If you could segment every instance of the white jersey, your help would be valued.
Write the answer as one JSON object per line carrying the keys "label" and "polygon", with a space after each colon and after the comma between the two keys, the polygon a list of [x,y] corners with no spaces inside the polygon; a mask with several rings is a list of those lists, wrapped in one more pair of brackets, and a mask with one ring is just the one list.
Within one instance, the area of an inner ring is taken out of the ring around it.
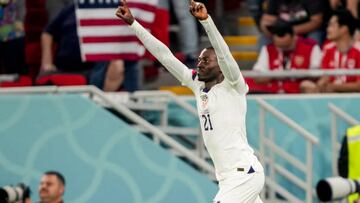
{"label": "white jersey", "polygon": [[217,180],[221,181],[232,175],[242,171],[246,174],[250,171],[262,171],[264,170],[254,154],[253,149],[249,146],[246,135],[246,128],[245,121],[247,105],[245,97],[248,91],[248,87],[235,60],[232,56],[228,47],[217,29],[210,16],[206,20],[200,21],[205,29],[214,48],[218,61],[220,67],[225,79],[220,83],[212,87],[209,92],[204,92],[205,85],[204,82],[199,81],[195,72],[189,69],[176,58],[167,47],[145,30],[140,24],[135,21],[131,27],[147,49],[180,81],[194,92],[197,104],[199,118],[205,145],[214,163]]}
{"label": "white jersey", "polygon": [[255,171],[262,170],[261,165],[259,168],[258,160],[254,155],[253,149],[249,146],[246,135],[246,126],[245,120],[247,108],[246,98],[245,96],[246,92],[240,93],[225,79],[224,81],[212,87],[209,92],[204,92],[203,90],[205,86],[203,82],[198,81],[197,77],[192,81],[191,79],[183,82],[192,89],[195,95],[202,133],[205,145],[213,161],[216,171],[216,176],[218,180],[223,180],[229,175],[234,174],[238,168],[243,168],[247,172],[249,172],[251,165]]}

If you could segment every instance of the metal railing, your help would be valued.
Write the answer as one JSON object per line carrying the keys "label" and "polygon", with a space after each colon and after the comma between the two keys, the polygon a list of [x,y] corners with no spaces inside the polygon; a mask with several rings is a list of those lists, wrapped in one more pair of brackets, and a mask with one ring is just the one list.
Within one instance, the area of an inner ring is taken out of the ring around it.
{"label": "metal railing", "polygon": [[169,91],[138,91],[133,93],[132,97],[137,98],[157,98],[164,97],[174,101],[174,102],[188,112],[197,117],[198,115],[197,109],[188,103],[181,99],[179,99],[179,97],[173,93]]}
{"label": "metal railing", "polygon": [[248,77],[254,78],[261,77],[284,78],[306,78],[326,76],[347,75],[351,75],[356,76],[360,75],[360,70],[358,69],[347,70],[343,69],[331,70],[323,70],[319,69],[317,70],[311,69],[313,70],[289,70],[271,71],[267,71],[261,72],[263,71],[252,71],[254,70],[248,71],[241,71],[243,75],[243,76]]}
{"label": "metal railing", "polygon": [[[270,185],[273,191],[269,190],[269,197],[275,197],[275,192],[276,192],[282,195],[291,202],[304,202],[311,203],[314,193],[312,185],[313,179],[312,173],[313,169],[313,146],[319,144],[319,139],[285,115],[262,99],[256,99],[260,107],[259,123],[260,139],[260,153],[262,157],[260,159],[264,164],[268,164],[270,174],[265,183]],[[298,159],[276,145],[276,144],[273,140],[274,133],[270,131],[269,136],[266,136],[266,126],[265,115],[266,111],[270,113],[282,122],[291,128],[305,139],[306,143],[306,162],[305,164],[298,160]],[[305,191],[306,193],[305,201],[298,198],[276,183],[275,177],[275,173],[278,173]],[[297,168],[306,175],[305,181],[290,172],[275,162],[275,155],[280,157]],[[265,149],[269,149],[270,152],[267,154]],[[273,198],[270,202],[276,202]]]}
{"label": "metal railing", "polygon": [[354,118],[332,103],[329,103],[328,106],[331,112],[331,134],[332,152],[332,172],[334,176],[338,174],[337,171],[337,156],[339,152],[341,145],[338,140],[338,136],[339,136],[337,128],[337,117],[341,118],[342,119],[347,123],[350,125],[356,125],[360,123],[357,119]]}
{"label": "metal railing", "polygon": [[20,77],[19,76],[18,74],[0,74],[0,83],[3,82],[11,82],[16,80]]}
{"label": "metal railing", "polygon": [[107,97],[105,93],[93,86],[80,86],[62,87],[50,86],[48,87],[39,87],[5,88],[0,88],[0,95],[21,94],[55,94],[68,93],[87,94],[91,98],[95,98],[95,97],[105,103],[124,116],[132,122],[136,124],[150,133],[169,146],[175,151],[179,153],[184,157],[194,164],[201,170],[205,172],[212,178],[215,176],[215,170],[213,166],[200,157],[195,153],[191,150],[185,147],[179,143],[170,136],[166,134],[156,127],[129,109],[125,104],[114,102],[111,98]]}
{"label": "metal railing", "polygon": [[[314,146],[319,144],[318,138],[300,126],[277,109],[264,101],[262,97],[250,96],[258,102],[260,109],[259,119],[260,143],[260,159],[263,164],[267,164],[269,171],[269,175],[266,179],[266,185],[270,186],[269,195],[273,200],[268,202],[278,202],[274,199],[276,194],[280,194],[290,202],[312,202],[312,198],[315,193],[312,186],[312,182],[313,178],[312,174],[313,162],[312,155]],[[99,100],[108,107],[111,107],[122,114],[131,121],[135,123],[142,132],[151,133],[154,137],[170,146],[174,152],[178,155],[184,156],[196,165],[202,170],[208,173],[210,178],[214,178],[214,169],[212,165],[205,161],[206,155],[203,142],[200,136],[196,145],[196,151],[187,148],[183,146],[166,133],[179,132],[186,134],[194,134],[197,130],[192,128],[179,130],[166,125],[154,126],[129,109],[149,110],[154,109],[167,113],[164,107],[170,100],[197,118],[197,112],[196,108],[188,103],[183,99],[170,92],[158,91],[140,91],[129,95],[130,102],[116,102],[110,97],[100,90],[94,87],[85,86],[73,87],[59,87],[51,86],[49,87],[11,88],[0,88],[0,94],[44,94],[72,93],[85,94],[94,100]],[[306,161],[304,163],[277,145],[274,141],[274,131],[266,131],[265,113],[269,113],[288,126],[303,137],[306,142]],[[275,174],[281,175],[306,192],[306,200],[301,200],[275,181]],[[285,160],[301,171],[305,174],[305,180],[298,177],[276,162],[275,156],[278,156]],[[359,122],[332,104],[328,104],[335,117],[338,116],[350,124],[355,124]],[[279,94],[271,97],[279,98]],[[336,133],[336,117],[334,123]],[[164,115],[161,119],[168,119]],[[153,100],[149,105],[148,100]],[[164,102],[159,105],[159,101]],[[294,96],[297,98],[301,96]]]}
{"label": "metal railing", "polygon": [[[169,105],[169,102],[172,102],[187,112],[191,114],[194,118],[198,119],[198,113],[196,108],[172,92],[168,91],[137,91],[132,94],[131,98],[136,100],[137,105],[141,106],[148,103],[149,101],[156,104],[161,103],[160,105],[165,108]],[[160,126],[156,126],[165,132],[169,134],[173,134],[187,136],[191,136],[195,135],[197,136],[195,141],[187,140],[193,142],[194,146],[194,150],[198,156],[202,159],[206,160],[209,156],[205,148],[203,140],[201,136],[201,131],[199,127],[192,127],[188,128],[180,127],[169,127],[167,121],[167,115],[163,115],[168,113],[167,110],[160,111],[161,115],[160,116]]]}

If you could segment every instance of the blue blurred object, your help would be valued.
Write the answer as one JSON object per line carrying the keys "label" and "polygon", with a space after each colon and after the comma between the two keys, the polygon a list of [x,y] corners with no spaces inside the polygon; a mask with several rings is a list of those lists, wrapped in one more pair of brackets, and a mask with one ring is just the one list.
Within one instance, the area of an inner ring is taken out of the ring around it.
{"label": "blue blurred object", "polygon": [[3,15],[4,13],[3,8],[4,7],[0,6],[0,21],[4,20],[3,19]]}

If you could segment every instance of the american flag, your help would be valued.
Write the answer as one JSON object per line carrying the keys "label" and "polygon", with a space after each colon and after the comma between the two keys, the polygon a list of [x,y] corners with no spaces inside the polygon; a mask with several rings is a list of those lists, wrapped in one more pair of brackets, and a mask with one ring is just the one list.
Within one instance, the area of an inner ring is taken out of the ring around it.
{"label": "american flag", "polygon": [[[119,59],[136,60],[142,57],[145,53],[145,49],[130,28],[121,20],[114,15],[119,4],[119,0],[76,0],[76,7],[77,29],[80,41],[81,52],[83,61],[105,61],[115,59]],[[155,18],[155,14],[158,0],[127,0],[127,3],[132,13],[139,23],[143,25],[146,29],[151,30]]]}

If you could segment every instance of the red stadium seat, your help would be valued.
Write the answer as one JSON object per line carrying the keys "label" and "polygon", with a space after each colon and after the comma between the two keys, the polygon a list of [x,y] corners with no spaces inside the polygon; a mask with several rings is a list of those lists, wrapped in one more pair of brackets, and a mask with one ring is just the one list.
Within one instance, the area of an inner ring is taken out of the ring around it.
{"label": "red stadium seat", "polygon": [[253,78],[245,78],[245,80],[249,87],[249,93],[254,93],[269,94],[273,94],[278,93],[278,88],[273,86],[271,83],[267,84],[259,84],[254,81]]}
{"label": "red stadium seat", "polygon": [[21,76],[17,79],[19,80],[8,82],[4,82],[0,83],[0,87],[17,87],[32,86],[32,81],[30,77],[28,76]]}
{"label": "red stadium seat", "polygon": [[37,79],[35,84],[38,85],[50,85],[63,86],[82,85],[87,85],[87,80],[85,76],[81,74],[62,73],[60,74],[54,74],[41,76]]}

